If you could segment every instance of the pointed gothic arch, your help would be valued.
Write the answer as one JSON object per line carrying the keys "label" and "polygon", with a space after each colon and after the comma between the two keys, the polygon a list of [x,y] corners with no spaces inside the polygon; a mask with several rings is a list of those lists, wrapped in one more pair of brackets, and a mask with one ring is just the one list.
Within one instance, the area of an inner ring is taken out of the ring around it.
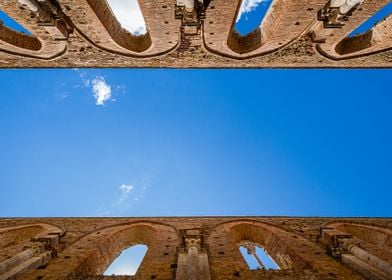
{"label": "pointed gothic arch", "polygon": [[[210,249],[209,261],[210,259],[211,275],[219,276],[219,271],[228,270],[227,274],[221,278],[217,277],[216,279],[223,279],[229,275],[240,276],[245,278],[253,279],[256,277],[262,277],[260,273],[269,273],[275,277],[281,277],[290,271],[294,271],[298,275],[306,275],[307,271],[312,271],[317,274],[320,279],[324,277],[328,279],[330,271],[340,271],[342,277],[359,280],[363,278],[358,274],[352,274],[351,270],[338,263],[324,252],[314,243],[302,237],[286,231],[276,226],[257,221],[249,220],[237,220],[235,221],[223,223],[215,227],[207,239],[207,243]],[[281,269],[279,270],[249,270],[249,269],[238,249],[238,244],[245,240],[257,244],[264,248]],[[232,262],[229,268],[225,264],[229,259]],[[219,236],[219,242],[216,241]]]}
{"label": "pointed gothic arch", "polygon": [[[61,252],[57,259],[53,260],[47,268],[46,273],[56,273],[57,279],[67,279],[71,277],[76,277],[87,278],[91,276],[102,275],[116,258],[126,249],[134,245],[143,244],[149,248],[137,272],[137,277],[154,277],[169,278],[172,274],[172,268],[166,263],[175,263],[176,259],[176,249],[179,242],[178,232],[171,226],[159,223],[147,222],[140,221],[126,224],[120,224],[99,229],[92,232],[78,240]],[[156,257],[159,251],[165,251],[166,253],[160,257]],[[32,278],[39,276],[38,272],[28,276]],[[144,260],[148,261],[150,267],[145,267]]]}

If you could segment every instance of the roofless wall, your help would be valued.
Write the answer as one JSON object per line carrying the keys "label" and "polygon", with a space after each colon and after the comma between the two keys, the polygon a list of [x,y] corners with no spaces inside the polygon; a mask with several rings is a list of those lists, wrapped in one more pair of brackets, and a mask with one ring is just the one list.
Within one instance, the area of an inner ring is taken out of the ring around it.
{"label": "roofless wall", "polygon": [[[154,279],[177,280],[224,280],[233,279],[254,280],[258,279],[303,280],[315,279],[326,280],[385,280],[392,279],[392,219],[342,218],[298,218],[276,217],[178,217],[176,218],[68,218],[0,219],[0,279],[22,279],[26,280],[47,279],[130,279],[149,280]],[[148,250],[134,276],[102,275],[112,262],[126,249],[141,244],[147,246]],[[252,270],[247,264],[247,260],[240,252],[240,246],[246,246],[249,254],[256,256],[255,247],[263,248],[277,265],[279,269],[267,269],[262,260],[257,257],[260,267]]]}
{"label": "roofless wall", "polygon": [[37,67],[128,67],[179,68],[311,68],[388,68],[392,67],[392,14],[388,15],[364,33],[351,37],[349,36],[355,29],[389,4],[391,0],[273,0],[260,26],[249,34],[242,36],[236,32],[234,27],[241,5],[241,0],[139,0],[139,5],[145,21],[147,33],[142,35],[135,35],[122,28],[106,1],[79,0],[5,0],[0,3],[1,10],[30,31],[31,35],[22,34],[10,29],[5,24],[0,24],[0,68]]}

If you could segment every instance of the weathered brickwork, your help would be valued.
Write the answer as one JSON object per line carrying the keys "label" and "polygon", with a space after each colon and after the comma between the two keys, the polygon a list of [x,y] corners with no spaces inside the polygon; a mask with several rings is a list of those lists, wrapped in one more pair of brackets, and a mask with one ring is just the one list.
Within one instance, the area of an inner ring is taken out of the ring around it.
{"label": "weathered brickwork", "polygon": [[[184,279],[217,280],[239,279],[334,280],[392,279],[392,219],[370,219],[259,217],[187,217],[182,218],[84,218],[0,219],[0,279],[165,279],[180,280]],[[135,276],[103,276],[102,274],[124,249],[136,244],[146,244],[149,250]],[[244,242],[253,243],[264,248],[279,266],[280,270],[250,270],[239,251],[239,246]]]}
{"label": "weathered brickwork", "polygon": [[[260,27],[246,36],[241,36],[235,31],[234,24],[242,0],[197,0],[196,11],[181,17],[181,7],[176,6],[176,0],[138,0],[146,22],[148,33],[142,36],[134,36],[121,27],[104,0],[37,0],[1,0],[0,9],[31,31],[33,36],[23,35],[0,24],[0,68],[21,67],[125,67],[190,68],[321,68],[390,68],[392,64],[392,15],[390,15],[367,32],[353,37],[347,37],[353,30],[391,1],[389,0],[365,0],[348,11],[338,7],[331,7],[330,0],[274,0]],[[25,2],[36,3],[29,6]]]}

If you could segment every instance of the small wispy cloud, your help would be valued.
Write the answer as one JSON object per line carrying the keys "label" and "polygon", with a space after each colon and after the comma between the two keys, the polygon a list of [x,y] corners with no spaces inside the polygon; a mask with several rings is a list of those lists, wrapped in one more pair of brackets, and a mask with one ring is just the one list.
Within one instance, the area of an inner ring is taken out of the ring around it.
{"label": "small wispy cloud", "polygon": [[76,90],[77,88],[82,89],[90,89],[93,97],[97,106],[103,106],[109,101],[113,102],[117,101],[116,95],[121,94],[126,94],[126,87],[123,85],[112,85],[107,82],[105,77],[101,75],[92,75],[88,72],[77,68],[74,68],[71,70],[77,73],[80,79],[81,83],[78,83],[73,86]]}
{"label": "small wispy cloud", "polygon": [[79,76],[82,82],[82,86],[78,85],[80,84],[74,86],[74,88],[86,88],[90,87],[91,83],[90,79],[87,74],[87,73],[82,71],[77,68],[71,69],[79,74]]}
{"label": "small wispy cloud", "polygon": [[117,205],[118,205],[128,200],[130,195],[134,188],[135,187],[131,185],[127,185],[123,184],[124,185],[121,185],[119,189],[120,189],[120,195],[115,203]]}
{"label": "small wispy cloud", "polygon": [[237,17],[236,22],[241,21],[239,20],[243,17],[242,16],[253,11],[260,5],[267,2],[272,1],[270,0],[243,0]]}
{"label": "small wispy cloud", "polygon": [[100,216],[122,216],[128,212],[134,206],[138,204],[142,200],[145,195],[147,188],[149,184],[149,180],[144,180],[139,187],[135,187],[135,185],[131,184],[123,184],[116,188],[114,198],[110,204],[101,207],[97,210],[95,215]]}
{"label": "small wispy cloud", "polygon": [[102,106],[108,101],[112,99],[112,91],[111,86],[107,84],[104,78],[105,77],[99,76],[92,80],[91,85],[92,83],[92,89],[93,95],[96,101],[96,105],[101,106]]}
{"label": "small wispy cloud", "polygon": [[126,185],[124,184],[120,186],[120,190],[124,193],[130,193],[134,188],[134,186],[130,185]]}

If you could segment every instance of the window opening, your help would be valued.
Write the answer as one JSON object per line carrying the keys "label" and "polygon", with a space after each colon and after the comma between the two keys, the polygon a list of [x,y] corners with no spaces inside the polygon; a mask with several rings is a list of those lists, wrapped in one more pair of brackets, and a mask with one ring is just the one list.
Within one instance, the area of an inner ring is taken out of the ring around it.
{"label": "window opening", "polygon": [[236,20],[235,26],[235,30],[242,36],[244,36],[252,32],[260,26],[273,0],[242,0],[242,1]]}
{"label": "window opening", "polygon": [[146,253],[147,253],[148,247],[145,245],[136,245],[124,250],[123,250],[118,258],[117,257],[103,274],[107,276],[114,275],[126,275],[130,276],[135,275],[141,264]]}
{"label": "window opening", "polygon": [[136,36],[143,35],[147,33],[147,29],[145,21],[141,10],[139,5],[138,0],[107,0],[108,4],[111,9],[113,14],[117,19],[121,26],[132,34]]}
{"label": "window opening", "polygon": [[264,248],[257,246],[256,247],[256,254],[264,265],[266,269],[272,269],[276,270],[280,268],[279,267],[269,254],[264,250]]}
{"label": "window opening", "polygon": [[386,5],[380,10],[372,16],[352,32],[350,33],[348,37],[353,37],[357,35],[365,33],[375,26],[378,23],[386,18],[390,15],[392,14],[392,2]]}
{"label": "window opening", "polygon": [[249,269],[253,270],[264,269],[271,269],[275,270],[280,269],[278,265],[276,263],[269,255],[265,250],[264,248],[252,242],[248,241],[244,241],[239,244],[240,246],[240,251],[249,268]]}
{"label": "window opening", "polygon": [[29,31],[16,21],[1,10],[0,11],[0,24],[2,24],[12,30],[23,33],[27,35],[32,35],[30,31]]}

